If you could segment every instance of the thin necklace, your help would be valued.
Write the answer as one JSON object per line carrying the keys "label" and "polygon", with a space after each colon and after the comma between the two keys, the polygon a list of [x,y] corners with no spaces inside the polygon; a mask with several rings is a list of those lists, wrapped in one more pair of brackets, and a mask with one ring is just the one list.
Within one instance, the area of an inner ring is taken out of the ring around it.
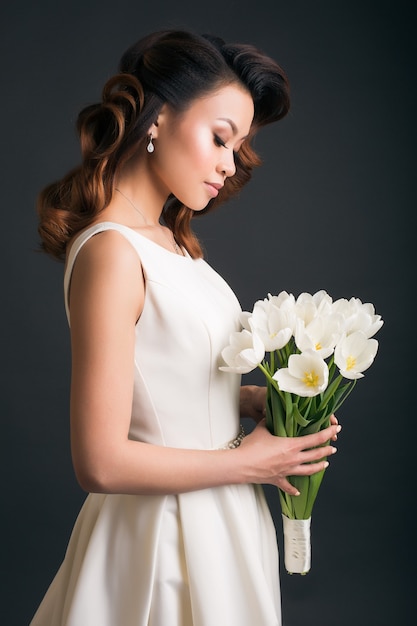
{"label": "thin necklace", "polygon": [[[145,223],[145,225],[149,225],[148,221],[144,215],[135,205],[120,189],[115,187],[115,191],[118,191],[129,203],[136,212],[141,216]],[[172,242],[170,238],[170,243],[173,247],[176,253],[182,255],[180,248],[175,239],[173,232],[170,229],[170,232],[172,236]],[[162,229],[164,233],[165,233],[165,229]]]}

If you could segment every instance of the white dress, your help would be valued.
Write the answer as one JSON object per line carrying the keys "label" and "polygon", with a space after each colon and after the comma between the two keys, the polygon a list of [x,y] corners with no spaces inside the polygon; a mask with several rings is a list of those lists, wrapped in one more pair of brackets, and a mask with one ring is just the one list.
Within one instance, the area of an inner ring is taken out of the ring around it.
{"label": "white dress", "polygon": [[[32,621],[30,626],[281,626],[281,617],[277,546],[274,526],[261,486],[229,485],[169,496],[88,494],[76,521],[64,560]],[[239,303],[227,283],[203,260],[174,254],[131,229],[113,222],[102,222],[87,229],[74,241],[68,261],[65,277],[66,305],[69,282],[74,262],[81,247],[93,234],[110,229],[117,230],[129,241],[139,255],[146,282],[146,297],[143,311],[136,327],[135,374],[130,439],[165,446],[195,449],[218,449],[236,437],[239,431],[239,376],[219,371],[221,349],[228,343],[230,333],[238,327]]]}

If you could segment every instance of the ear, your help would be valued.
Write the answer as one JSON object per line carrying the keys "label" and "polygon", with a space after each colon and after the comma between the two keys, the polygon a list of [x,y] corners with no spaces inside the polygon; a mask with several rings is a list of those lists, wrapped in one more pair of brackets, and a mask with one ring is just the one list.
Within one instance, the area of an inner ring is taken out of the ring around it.
{"label": "ear", "polygon": [[158,132],[160,124],[163,123],[166,117],[167,113],[167,106],[165,103],[161,108],[157,118],[155,122],[149,127],[148,131],[148,135],[152,134],[152,138],[154,139],[158,138]]}
{"label": "ear", "polygon": [[150,126],[147,133],[148,137],[149,137],[151,134],[153,139],[157,138],[158,134],[158,121],[156,121]]}

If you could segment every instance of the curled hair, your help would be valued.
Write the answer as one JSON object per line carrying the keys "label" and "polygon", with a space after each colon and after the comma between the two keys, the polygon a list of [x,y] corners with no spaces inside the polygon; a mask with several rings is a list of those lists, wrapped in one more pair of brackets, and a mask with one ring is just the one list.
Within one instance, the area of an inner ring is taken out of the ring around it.
{"label": "curled hair", "polygon": [[[166,103],[176,112],[185,111],[195,99],[202,97],[225,85],[238,84],[250,93],[254,104],[254,118],[250,134],[236,155],[236,174],[227,179],[217,198],[212,200],[201,213],[205,213],[236,194],[250,178],[254,167],[261,163],[251,144],[251,138],[260,127],[283,118],[289,108],[289,85],[285,74],[278,64],[253,46],[246,44],[227,44],[221,38],[175,30],[154,33],[142,39],[127,50],[120,61],[119,72],[104,85],[101,102],[85,107],[78,116],[77,127],[80,139],[82,158],[81,165],[69,172],[63,179],[48,186],[40,194],[38,200],[39,229],[42,249],[60,259],[64,259],[67,245],[72,237],[95,220],[99,214],[110,202],[114,191],[115,177],[129,160],[143,150],[148,129],[157,118],[162,106]],[[202,256],[201,246],[190,228],[194,212],[171,195],[163,208],[163,217],[167,225],[173,230],[176,240],[186,248],[193,258]]]}

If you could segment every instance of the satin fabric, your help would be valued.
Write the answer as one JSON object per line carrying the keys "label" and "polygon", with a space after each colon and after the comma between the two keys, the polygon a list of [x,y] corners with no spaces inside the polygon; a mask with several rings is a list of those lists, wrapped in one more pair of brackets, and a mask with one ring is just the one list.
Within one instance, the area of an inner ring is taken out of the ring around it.
{"label": "satin fabric", "polygon": [[[173,496],[115,495],[88,494],[75,524],[64,560],[32,621],[31,626],[220,626],[281,626],[278,560],[275,530],[261,486],[230,485]],[[136,327],[134,395],[129,435],[130,439],[164,446],[198,449],[217,449],[235,438],[239,430],[239,397],[240,377],[219,371],[221,349],[228,343],[230,333],[239,328],[240,305],[229,286],[205,261],[172,253],[130,228],[111,222],[102,222],[87,229],[74,241],[68,260],[64,280],[66,308],[69,321],[68,290],[72,270],[80,249],[89,238],[105,230],[117,230],[138,252],[146,283],[145,306]]]}

